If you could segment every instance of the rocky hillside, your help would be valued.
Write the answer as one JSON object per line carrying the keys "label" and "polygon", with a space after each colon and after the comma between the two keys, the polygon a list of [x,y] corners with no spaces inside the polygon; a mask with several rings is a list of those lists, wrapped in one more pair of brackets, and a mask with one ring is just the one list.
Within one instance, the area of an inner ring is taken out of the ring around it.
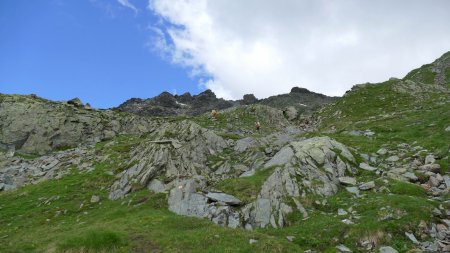
{"label": "rocky hillside", "polygon": [[336,97],[329,97],[322,94],[315,93],[303,88],[293,87],[290,93],[268,97],[268,98],[259,100],[252,94],[244,95],[242,100],[235,101],[220,99],[209,89],[197,95],[192,96],[189,92],[182,95],[173,95],[167,92],[163,92],[157,97],[146,99],[133,98],[118,106],[115,110],[132,113],[143,116],[195,115],[199,115],[214,110],[218,110],[245,105],[259,104],[266,105],[286,111],[291,115],[296,117],[300,113],[311,113],[324,105],[335,101]]}
{"label": "rocky hillside", "polygon": [[[166,93],[151,100],[131,100],[120,106],[137,114],[159,108],[172,117],[143,117],[115,110],[95,110],[76,101],[54,102],[32,96],[0,95],[0,252],[450,252],[450,97],[449,54],[412,72],[402,79],[392,79],[383,83],[357,85],[342,98],[328,98],[296,87],[289,93],[260,101],[248,94],[241,103],[218,100],[209,92],[195,96],[185,95],[186,100]],[[311,104],[334,102],[313,114],[309,120],[300,122],[291,117],[296,102],[309,96]],[[189,111],[190,105],[197,103],[196,109],[207,108],[209,98],[224,106],[213,120],[207,113]],[[257,120],[262,124],[259,130],[254,127]]]}
{"label": "rocky hillside", "polygon": [[31,95],[29,96],[0,94],[0,148],[24,153],[43,154],[53,150],[61,150],[77,146],[81,143],[88,144],[96,143],[103,140],[110,139],[120,134],[143,134],[158,125],[157,120],[137,117],[133,115],[120,114],[105,110],[94,110],[88,106],[84,106],[79,100],[72,100],[65,103],[54,102]]}

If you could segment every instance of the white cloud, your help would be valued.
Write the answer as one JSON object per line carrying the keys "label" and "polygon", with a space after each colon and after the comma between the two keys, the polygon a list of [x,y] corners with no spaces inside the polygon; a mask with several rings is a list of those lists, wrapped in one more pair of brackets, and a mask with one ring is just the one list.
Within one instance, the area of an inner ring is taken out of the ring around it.
{"label": "white cloud", "polygon": [[370,81],[377,82],[386,80],[392,76],[402,77],[410,70],[433,60],[450,49],[450,17],[448,13],[450,2],[445,0],[425,1],[418,0],[374,1],[344,0],[340,1],[324,0],[293,0],[275,1],[251,0],[241,1],[219,0],[149,0],[149,8],[162,18],[163,22],[156,31],[155,47],[165,53],[169,53],[171,61],[191,68],[194,74],[210,77],[202,82],[219,96],[236,99],[247,93],[253,93],[260,98],[279,93],[288,92],[292,86],[302,86],[314,91],[332,95],[341,95],[354,84]]}
{"label": "white cloud", "polygon": [[117,0],[122,6],[132,9],[136,14],[138,11],[138,10],[134,5],[129,2],[129,0]]}

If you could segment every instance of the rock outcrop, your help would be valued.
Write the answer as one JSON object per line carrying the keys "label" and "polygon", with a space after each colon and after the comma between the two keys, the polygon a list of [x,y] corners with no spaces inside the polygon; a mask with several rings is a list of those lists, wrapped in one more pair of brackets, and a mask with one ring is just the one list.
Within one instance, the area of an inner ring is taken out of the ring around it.
{"label": "rock outcrop", "polygon": [[44,154],[54,150],[59,150],[77,146],[82,143],[95,143],[99,141],[112,138],[119,134],[141,134],[149,132],[156,128],[158,124],[156,120],[141,118],[134,115],[120,115],[114,112],[107,110],[93,110],[84,108],[79,100],[75,100],[70,103],[61,103],[49,101],[35,96],[7,95],[0,95],[0,140],[0,148],[6,150],[14,148],[17,152],[27,153]]}
{"label": "rock outcrop", "polygon": [[126,194],[131,191],[133,184],[137,184],[146,187],[157,177],[164,177],[164,181],[170,184],[164,186],[165,189],[169,189],[181,179],[188,178],[198,175],[210,177],[212,171],[206,166],[207,156],[221,152],[227,145],[224,139],[209,130],[202,128],[196,124],[188,121],[184,121],[179,123],[168,123],[163,125],[148,138],[150,140],[145,142],[132,151],[130,162],[132,166],[120,174],[118,179],[111,188],[110,199],[117,199],[122,197]]}
{"label": "rock outcrop", "polygon": [[19,157],[8,157],[0,153],[0,191],[4,190],[5,191],[29,184],[37,183],[49,179],[60,178],[70,172],[71,168],[76,168],[81,171],[89,171],[94,169],[93,164],[99,157],[91,150],[84,148],[78,148],[69,150],[58,152],[31,160],[27,160]]}
{"label": "rock outcrop", "polygon": [[[287,223],[287,215],[293,212],[300,212],[305,216],[309,215],[301,203],[301,196],[312,195],[331,196],[337,192],[340,184],[339,178],[356,173],[355,159],[349,150],[343,145],[327,137],[319,137],[288,143],[281,141],[284,147],[269,160],[262,159],[257,167],[251,166],[253,171],[268,170],[272,171],[251,203],[245,203],[234,196],[213,188],[214,182],[236,176],[229,173],[231,166],[214,170],[207,165],[208,156],[218,154],[226,148],[237,154],[244,152],[252,152],[251,146],[263,143],[269,139],[248,140],[244,139],[237,141],[232,150],[227,141],[212,132],[187,121],[177,123],[170,123],[151,134],[150,138],[131,152],[130,167],[118,175],[117,181],[112,185],[109,199],[120,199],[134,189],[146,187],[155,192],[168,192],[169,209],[178,214],[206,218],[218,224],[231,227],[241,227],[249,229],[260,227],[284,227]],[[243,174],[250,172],[250,166],[235,166]],[[279,135],[272,135],[272,141]],[[161,139],[164,135],[168,139]]]}

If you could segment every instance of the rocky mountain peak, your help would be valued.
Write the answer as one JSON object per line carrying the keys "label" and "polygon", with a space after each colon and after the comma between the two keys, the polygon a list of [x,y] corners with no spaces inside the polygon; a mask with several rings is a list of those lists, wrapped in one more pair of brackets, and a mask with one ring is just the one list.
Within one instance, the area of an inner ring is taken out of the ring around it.
{"label": "rocky mountain peak", "polygon": [[299,87],[293,87],[290,92],[291,93],[311,93],[308,89]]}

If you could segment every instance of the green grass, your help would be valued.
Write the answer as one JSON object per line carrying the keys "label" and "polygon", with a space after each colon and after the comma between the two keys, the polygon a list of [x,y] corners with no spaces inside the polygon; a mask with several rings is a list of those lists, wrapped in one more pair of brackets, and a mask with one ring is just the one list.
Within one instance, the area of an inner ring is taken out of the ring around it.
{"label": "green grass", "polygon": [[426,190],[421,187],[415,184],[400,181],[396,180],[391,180],[390,183],[390,191],[395,194],[420,197],[426,197]]}
{"label": "green grass", "polygon": [[15,156],[22,158],[26,160],[32,160],[37,158],[41,156],[34,154],[17,153],[16,154],[15,152]]}
{"label": "green grass", "polygon": [[[152,194],[145,189],[131,194],[123,200],[111,201],[107,199],[109,188],[116,177],[108,175],[107,171],[120,171],[121,164],[128,156],[129,148],[140,143],[140,139],[130,136],[122,136],[110,141],[98,144],[95,148],[97,152],[109,154],[109,160],[95,165],[95,170],[89,173],[81,173],[74,167],[69,175],[57,180],[51,180],[35,185],[26,186],[14,191],[0,194],[0,223],[6,225],[0,226],[0,252],[196,252],[299,252],[303,250],[312,249],[322,252],[335,252],[335,245],[342,243],[355,250],[357,242],[367,237],[381,236],[377,240],[400,250],[412,247],[411,243],[405,239],[402,230],[414,228],[421,219],[429,221],[429,211],[436,205],[426,199],[422,190],[414,185],[391,181],[389,187],[391,193],[367,193],[366,197],[355,199],[342,188],[336,196],[327,198],[326,206],[314,204],[314,199],[307,197],[299,199],[309,211],[309,219],[305,220],[297,212],[289,216],[291,226],[281,229],[260,229],[249,231],[218,226],[207,220],[178,216],[167,210],[167,194]],[[253,177],[227,179],[213,186],[246,202],[251,202],[260,190],[261,186],[275,168],[257,171]],[[338,208],[349,208],[352,204],[362,218],[354,225],[344,225],[336,214]],[[390,220],[383,222],[374,221],[380,209],[387,206],[408,213],[397,220]],[[95,194],[101,197],[100,203],[90,203],[90,197]],[[371,180],[374,174],[364,173],[357,177]],[[295,236],[294,243],[286,240],[287,235]],[[257,243],[252,245],[248,243],[249,239],[258,239]]]}
{"label": "green grass", "polygon": [[58,244],[58,250],[64,251],[73,250],[82,250],[94,252],[104,251],[106,252],[119,250],[126,245],[123,236],[115,232],[102,230],[88,230],[88,231],[75,235],[68,237]]}
{"label": "green grass", "polygon": [[[353,249],[357,249],[355,243],[367,237],[375,237],[380,233],[379,243],[393,246],[399,250],[404,250],[412,247],[411,243],[404,237],[404,231],[414,230],[420,220],[430,220],[429,211],[438,204],[428,201],[417,189],[405,189],[404,185],[389,184],[389,188],[393,194],[368,192],[365,197],[355,199],[342,188],[336,196],[327,198],[327,205],[322,207],[304,204],[310,214],[309,219],[297,221],[294,225],[281,229],[260,229],[253,231],[220,227],[206,220],[175,215],[167,210],[167,196],[163,194],[153,194],[145,190],[134,193],[122,200],[112,201],[107,199],[107,187],[115,178],[104,173],[107,166],[100,166],[92,173],[74,173],[63,178],[21,188],[16,191],[0,194],[0,223],[5,225],[0,227],[0,252],[45,252],[49,251],[62,252],[66,251],[75,252],[146,252],[150,249],[157,252],[301,252],[301,250],[312,249],[322,252],[333,252],[335,245],[342,243]],[[236,196],[244,200],[255,191],[271,172],[261,171],[252,177],[227,181],[223,186]],[[336,209],[341,208],[348,209],[351,205],[362,218],[353,225],[345,225],[341,221],[344,217],[336,216]],[[380,209],[386,206],[406,214],[397,219],[380,222],[376,220]],[[89,203],[92,194],[100,195],[101,203]],[[285,237],[289,235],[296,237],[293,243],[287,241]],[[257,239],[258,243],[252,245],[248,244],[248,239]]]}
{"label": "green grass", "polygon": [[[382,83],[369,85],[351,92],[331,106],[318,113],[322,123],[320,130],[316,133],[308,134],[312,136],[325,134],[349,146],[357,149],[362,153],[373,153],[385,144],[394,147],[401,143],[405,143],[422,146],[440,157],[447,158],[439,160],[444,172],[449,171],[450,161],[447,156],[450,148],[450,133],[443,131],[450,123],[450,103],[441,101],[450,101],[450,95],[445,93],[431,94],[424,100],[418,99],[409,94],[398,93],[393,88],[397,81],[390,81]],[[370,138],[362,136],[352,136],[347,133],[352,130],[365,130],[370,129],[376,133],[374,137]],[[336,129],[335,133],[326,133],[333,125]],[[340,111],[339,115],[334,114]]]}
{"label": "green grass", "polygon": [[236,197],[242,201],[248,203],[254,200],[261,189],[262,185],[265,181],[273,172],[274,168],[269,168],[262,170],[257,170],[254,175],[249,177],[235,178],[228,179],[218,182],[214,187],[224,192],[232,195]]}
{"label": "green grass", "polygon": [[[342,189],[336,195],[328,198],[326,206],[316,205],[312,199],[308,206],[303,199],[303,204],[307,210],[315,210],[309,213],[309,219],[305,219],[300,215],[290,215],[291,219],[297,218],[297,221],[289,220],[294,225],[281,229],[271,229],[267,231],[270,235],[279,236],[295,236],[294,242],[302,247],[303,250],[312,249],[322,252],[335,252],[334,246],[341,243],[349,247],[355,251],[359,251],[356,244],[365,240],[375,240],[377,246],[386,245],[390,245],[401,252],[414,248],[412,244],[404,235],[405,231],[415,232],[418,225],[421,220],[430,221],[430,213],[433,208],[437,206],[437,203],[427,200],[425,196],[411,196],[409,191],[391,194],[385,193],[364,192],[364,197],[354,199],[349,193]],[[356,223],[353,225],[342,224],[342,220],[350,216],[337,216],[338,207],[347,210],[351,207],[361,219],[351,219]],[[378,220],[381,208],[387,208],[394,213],[395,218],[382,221]],[[393,187],[391,192],[396,192],[395,187]]]}

